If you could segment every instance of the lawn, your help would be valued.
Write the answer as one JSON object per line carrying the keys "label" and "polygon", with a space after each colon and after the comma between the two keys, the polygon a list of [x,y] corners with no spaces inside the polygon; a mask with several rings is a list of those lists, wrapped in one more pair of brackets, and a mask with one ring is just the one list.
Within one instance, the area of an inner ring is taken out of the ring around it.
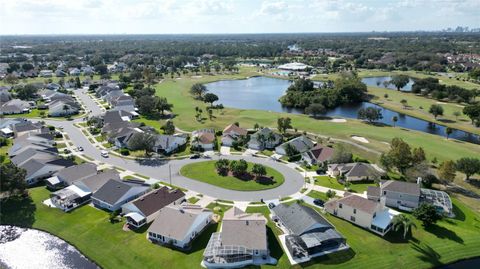
{"label": "lawn", "polygon": [[[215,161],[205,161],[201,162],[197,162],[188,164],[182,167],[180,171],[180,174],[186,177],[226,189],[246,191],[255,191],[269,189],[277,187],[283,183],[285,179],[281,173],[270,167],[266,166],[267,177],[273,176],[274,181],[262,182],[258,182],[253,179],[249,180],[245,180],[230,176],[222,176],[218,174],[215,168]],[[249,171],[252,169],[253,163],[248,162]]]}
{"label": "lawn", "polygon": [[[345,187],[345,186],[337,181],[337,179],[329,177],[330,176],[316,176],[315,178],[314,176],[315,182],[315,184],[321,186],[333,189],[341,190],[343,191]],[[366,191],[369,185],[370,186],[375,186],[375,183],[351,183],[350,186],[350,190],[351,192],[362,193]]]}
{"label": "lawn", "polygon": [[194,204],[200,200],[198,197],[191,197],[188,199],[188,203],[193,204]]}
{"label": "lawn", "polygon": [[[242,127],[251,128],[257,123],[262,126],[277,127],[277,117],[291,117],[292,125],[300,131],[308,131],[326,136],[350,140],[352,134],[365,137],[371,142],[362,145],[382,152],[388,149],[384,142],[390,142],[395,137],[401,137],[414,147],[422,146],[427,153],[427,157],[431,160],[434,156],[440,161],[450,159],[457,159],[468,156],[472,157],[477,156],[480,151],[480,146],[465,142],[450,140],[437,136],[416,131],[386,126],[382,127],[373,126],[354,119],[348,119],[348,123],[334,123],[327,120],[319,120],[303,115],[254,110],[246,110],[226,108],[221,110],[214,110],[214,118],[200,122],[195,119],[195,106],[207,111],[206,104],[191,97],[188,91],[193,83],[205,83],[225,79],[239,79],[260,74],[250,69],[246,70],[242,69],[239,75],[230,75],[205,76],[201,78],[194,78],[184,77],[180,80],[165,79],[162,83],[156,85],[156,91],[157,95],[165,97],[174,105],[173,110],[175,117],[172,122],[181,130],[190,131],[201,128],[213,128],[220,130],[234,122],[239,122]],[[157,128],[164,124],[163,119],[155,122]],[[219,99],[218,103],[223,102]]]}

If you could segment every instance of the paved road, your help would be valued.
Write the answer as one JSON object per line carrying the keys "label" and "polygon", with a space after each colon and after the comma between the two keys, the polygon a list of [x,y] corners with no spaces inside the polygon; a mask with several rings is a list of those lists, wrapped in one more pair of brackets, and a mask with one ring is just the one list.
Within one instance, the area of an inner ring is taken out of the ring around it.
{"label": "paved road", "polygon": [[91,116],[97,116],[103,113],[102,109],[87,95],[87,89],[79,89],[74,91],[75,95],[83,102],[86,108],[86,112],[90,111],[92,112],[88,114]]}
{"label": "paved road", "polygon": [[[304,183],[303,176],[294,169],[287,166],[281,163],[268,159],[249,156],[222,156],[231,160],[237,160],[242,158],[250,162],[259,163],[273,168],[282,173],[285,178],[285,182],[277,188],[260,191],[245,191],[247,192],[228,190],[181,176],[179,173],[180,168],[187,163],[203,161],[205,159],[190,160],[192,159],[174,160],[145,160],[139,161],[126,159],[112,155],[108,158],[101,157],[100,150],[94,147],[83,134],[80,130],[73,125],[74,121],[65,121],[45,120],[46,123],[57,127],[62,125],[63,131],[67,133],[70,139],[76,147],[80,146],[84,148],[84,155],[104,163],[157,179],[163,182],[169,183],[169,165],[172,177],[171,181],[174,185],[200,193],[220,199],[240,201],[258,201],[261,199],[277,199],[281,197],[289,196],[299,191],[302,187]],[[213,156],[213,160],[218,159],[218,156]]]}

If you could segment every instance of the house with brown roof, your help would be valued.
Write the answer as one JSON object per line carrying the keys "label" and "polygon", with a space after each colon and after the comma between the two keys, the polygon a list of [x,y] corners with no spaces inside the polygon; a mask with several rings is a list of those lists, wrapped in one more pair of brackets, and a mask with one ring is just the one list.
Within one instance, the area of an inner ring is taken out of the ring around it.
{"label": "house with brown roof", "polygon": [[156,189],[122,206],[122,213],[127,217],[127,224],[133,227],[138,228],[144,225],[144,224],[152,222],[157,216],[161,209],[169,205],[180,205],[185,198],[185,194],[179,189],[171,189],[165,186],[159,189]]}
{"label": "house with brown roof", "polygon": [[317,144],[317,145],[302,154],[302,158],[309,163],[313,165],[316,164],[321,164],[330,160],[332,157],[334,153],[334,149],[330,147],[319,144]]}
{"label": "house with brown roof", "polygon": [[198,147],[204,150],[213,150],[215,146],[215,130],[213,129],[200,129],[202,130],[197,130],[192,132],[192,140],[191,145],[194,147]]}
{"label": "house with brown roof", "polygon": [[224,215],[221,228],[219,232],[213,233],[204,252],[203,257],[202,266],[209,268],[237,268],[250,265],[275,264],[278,262],[270,256],[268,246],[266,225],[267,221],[263,215],[258,213],[248,214],[235,207],[233,207],[225,212]]}
{"label": "house with brown roof", "polygon": [[223,131],[221,141],[222,141],[222,145],[227,146],[232,146],[233,142],[237,141],[240,137],[245,136],[247,136],[247,130],[238,126],[235,124],[229,124]]}
{"label": "house with brown roof", "polygon": [[375,201],[380,201],[381,198],[385,197],[385,205],[389,207],[398,208],[407,211],[411,211],[419,206],[421,193],[421,189],[419,184],[408,182],[393,180],[389,180],[380,182],[380,187],[374,187],[370,186],[367,190],[367,195],[368,199]]}
{"label": "house with brown roof", "polygon": [[200,235],[205,228],[211,223],[213,214],[211,210],[203,208],[197,205],[184,204],[186,205],[170,205],[160,209],[154,221],[149,227],[147,237],[151,242],[163,245],[170,245],[185,250],[190,249],[193,240]]}
{"label": "house with brown roof", "polygon": [[331,200],[324,204],[324,208],[327,212],[337,217],[341,218],[361,227],[383,236],[392,228],[392,221],[394,217],[400,213],[384,206],[384,200],[381,202],[373,201],[360,196],[349,193],[345,193],[343,198]]}
{"label": "house with brown roof", "polygon": [[358,181],[373,181],[381,176],[382,172],[374,168],[371,164],[358,162],[357,163],[333,164],[328,165],[327,175],[334,177],[344,177],[344,180],[349,182]]}

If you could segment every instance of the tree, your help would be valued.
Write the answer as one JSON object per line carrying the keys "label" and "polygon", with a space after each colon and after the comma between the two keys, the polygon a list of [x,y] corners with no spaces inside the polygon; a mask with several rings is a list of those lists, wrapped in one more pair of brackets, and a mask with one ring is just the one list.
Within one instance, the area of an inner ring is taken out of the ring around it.
{"label": "tree", "polygon": [[156,104],[155,99],[150,96],[141,96],[140,98],[136,99],[136,104],[138,107],[140,113],[144,115],[151,115],[154,110],[155,110],[156,106]]}
{"label": "tree", "polygon": [[12,163],[4,163],[0,164],[0,187],[1,193],[8,194],[5,196],[14,196],[23,195],[26,193],[27,187],[25,179],[26,175],[26,170],[19,168]]}
{"label": "tree", "polygon": [[156,96],[154,97],[155,105],[155,109],[157,110],[163,115],[165,110],[170,110],[173,108],[173,104],[168,103],[167,99],[164,97],[160,97]]}
{"label": "tree", "polygon": [[226,175],[229,169],[229,167],[230,163],[228,159],[219,159],[219,160],[215,162],[215,167],[216,169],[218,174],[222,175]]}
{"label": "tree", "polygon": [[75,86],[77,89],[81,88],[81,83],[79,77],[76,77],[75,80]]}
{"label": "tree", "polygon": [[106,75],[108,73],[108,69],[106,65],[102,64],[99,64],[94,66],[95,71],[100,75]]}
{"label": "tree", "polygon": [[261,165],[262,164],[255,163],[252,168],[252,173],[255,175],[257,179],[266,175],[267,173],[265,166]]}
{"label": "tree", "polygon": [[205,93],[203,97],[203,101],[206,103],[210,103],[210,106],[213,107],[213,104],[214,102],[219,100],[218,96],[212,93]]}
{"label": "tree", "polygon": [[168,135],[173,135],[175,132],[175,128],[174,123],[170,120],[168,120],[161,128],[167,136]]}
{"label": "tree", "polygon": [[381,112],[381,109],[372,107],[368,107],[366,108],[362,108],[358,110],[358,118],[363,120],[367,120],[370,124],[371,123],[375,122],[383,118],[383,116]]}
{"label": "tree", "polygon": [[288,157],[292,157],[300,153],[297,150],[292,144],[288,143],[285,146],[285,150],[286,154]]}
{"label": "tree", "polygon": [[475,104],[473,105],[469,105],[464,107],[463,110],[463,114],[467,115],[471,120],[471,123],[474,124],[475,120],[479,120],[480,118],[480,104]]}
{"label": "tree", "polygon": [[255,123],[254,126],[254,130],[258,130],[260,127],[258,123]]}
{"label": "tree", "polygon": [[454,161],[448,160],[441,163],[438,169],[438,177],[447,183],[447,182],[451,182],[455,179],[456,173],[456,166]]}
{"label": "tree", "polygon": [[394,85],[397,89],[399,92],[400,90],[400,89],[407,85],[409,81],[409,77],[405,75],[401,74],[399,75],[394,75],[390,81],[390,83]]}
{"label": "tree", "polygon": [[433,224],[442,219],[442,215],[440,215],[437,211],[435,206],[431,204],[425,203],[421,203],[417,208],[413,210],[412,215],[419,220],[422,221],[422,226],[427,227]]}
{"label": "tree", "polygon": [[156,73],[154,68],[152,67],[145,67],[142,72],[142,75],[145,81],[149,88],[150,87],[153,85],[153,84],[156,78]]}
{"label": "tree", "polygon": [[453,113],[453,117],[454,115],[457,121],[458,121],[458,117],[461,116],[461,112],[459,111],[454,111]]}
{"label": "tree", "polygon": [[330,189],[326,192],[326,194],[327,198],[330,199],[336,196],[336,192]]}
{"label": "tree", "polygon": [[203,95],[207,92],[207,88],[202,84],[198,83],[196,83],[191,86],[190,93],[196,97],[196,99],[201,99]]}
{"label": "tree", "polygon": [[334,147],[334,152],[331,159],[330,160],[331,163],[348,163],[352,162],[353,154],[349,151],[341,144],[336,144]]}
{"label": "tree", "polygon": [[398,120],[398,117],[396,116],[394,116],[392,117],[393,127],[395,127]]}
{"label": "tree", "polygon": [[403,175],[405,172],[405,170],[411,166],[413,158],[411,151],[410,146],[400,138],[394,138],[391,142],[391,148],[387,155],[390,161],[392,166],[395,166]]}
{"label": "tree", "polygon": [[414,148],[412,154],[412,163],[420,163],[426,161],[426,156],[425,152],[422,147],[417,147],[419,148]]}
{"label": "tree", "polygon": [[408,101],[406,99],[402,99],[400,102],[402,105],[404,109],[408,106]]}
{"label": "tree", "polygon": [[315,119],[318,115],[323,114],[327,111],[326,110],[325,106],[319,103],[312,103],[314,104],[310,104],[305,110],[305,113],[311,115],[312,115]]}
{"label": "tree", "polygon": [[394,230],[398,232],[400,229],[403,230],[403,237],[405,240],[408,233],[412,228],[416,228],[416,227],[415,223],[406,215],[404,214],[400,214],[395,216],[394,217],[392,221],[392,222]]}
{"label": "tree", "polygon": [[34,99],[37,93],[37,89],[34,85],[28,84],[24,86],[16,89],[16,93],[18,98],[22,100],[30,100]]}
{"label": "tree", "polygon": [[466,175],[466,179],[464,180],[468,181],[470,178],[470,176],[480,172],[480,159],[465,157],[464,157],[456,161],[456,169]]}
{"label": "tree", "polygon": [[4,80],[7,84],[14,85],[18,83],[18,79],[15,75],[11,74],[8,74],[4,79]]}
{"label": "tree", "polygon": [[433,104],[430,106],[429,113],[433,115],[435,119],[440,115],[444,115],[443,114],[444,111],[442,106],[437,104]]}
{"label": "tree", "polygon": [[293,128],[291,124],[291,119],[288,117],[277,118],[277,125],[278,131],[282,133],[283,134],[285,134],[287,129],[289,129]]}
{"label": "tree", "polygon": [[68,112],[70,108],[69,105],[65,104],[64,104],[62,108],[64,112],[65,117],[67,114],[68,116]]}
{"label": "tree", "polygon": [[449,135],[453,133],[453,129],[449,127],[446,127],[445,131],[446,135],[446,138],[448,141]]}
{"label": "tree", "polygon": [[248,164],[245,160],[241,159],[237,161],[231,161],[229,167],[230,165],[230,171],[236,176],[242,175],[246,173],[248,169]]}
{"label": "tree", "polygon": [[134,133],[128,142],[128,148],[132,150],[144,150],[146,155],[153,150],[153,146],[154,146],[156,141],[156,137],[154,135],[144,132],[140,132],[142,133]]}

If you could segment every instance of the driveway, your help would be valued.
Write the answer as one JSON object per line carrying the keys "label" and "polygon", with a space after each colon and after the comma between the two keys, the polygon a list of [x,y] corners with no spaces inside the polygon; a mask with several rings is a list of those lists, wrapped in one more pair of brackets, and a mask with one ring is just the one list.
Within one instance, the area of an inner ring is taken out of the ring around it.
{"label": "driveway", "polygon": [[[169,183],[169,170],[171,170],[171,183],[177,186],[210,196],[220,199],[226,200],[243,201],[259,201],[260,199],[269,200],[292,195],[297,192],[302,188],[304,181],[303,176],[295,170],[281,163],[268,159],[249,156],[241,156],[229,155],[220,157],[232,160],[244,159],[250,162],[259,163],[275,169],[284,175],[285,182],[277,188],[259,191],[237,191],[225,189],[184,177],[179,174],[181,167],[188,163],[205,161],[205,159],[162,160],[158,159],[136,160],[125,159],[112,155],[108,158],[101,157],[100,150],[94,147],[83,134],[80,130],[73,125],[74,121],[66,121],[44,120],[47,124],[55,126],[63,126],[63,131],[67,133],[75,147],[82,146],[84,149],[83,155],[104,163],[157,179],[165,183]],[[210,159],[215,160],[220,158],[219,156],[214,156]]]}

